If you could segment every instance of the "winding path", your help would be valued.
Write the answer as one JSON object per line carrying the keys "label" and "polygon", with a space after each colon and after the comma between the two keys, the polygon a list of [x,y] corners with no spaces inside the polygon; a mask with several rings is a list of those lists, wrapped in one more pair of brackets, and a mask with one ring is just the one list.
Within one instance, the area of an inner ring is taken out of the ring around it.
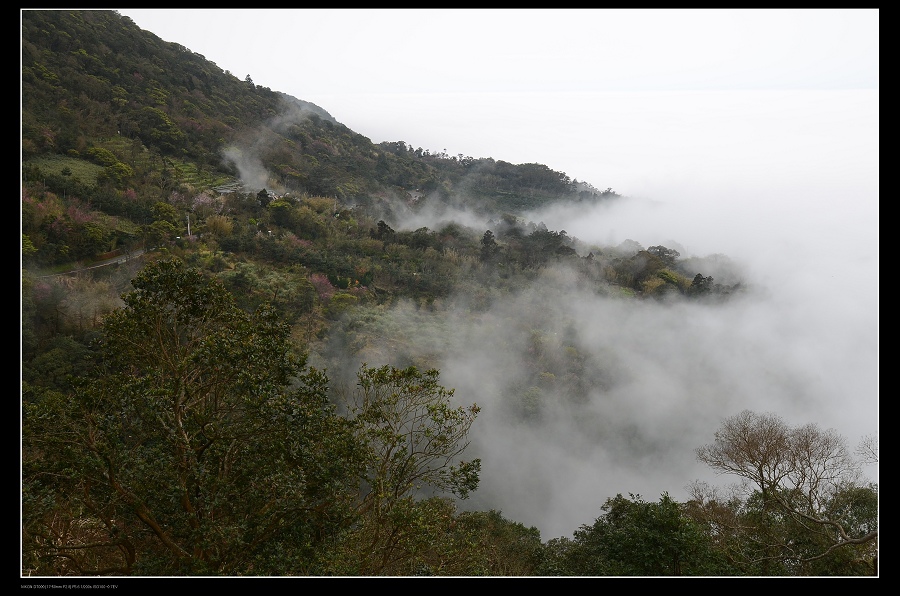
{"label": "winding path", "polygon": [[147,252],[144,248],[133,252],[96,262],[91,265],[86,267],[74,268],[64,271],[51,274],[41,275],[35,276],[38,278],[45,278],[71,274],[107,266],[114,264],[121,264],[142,256]]}

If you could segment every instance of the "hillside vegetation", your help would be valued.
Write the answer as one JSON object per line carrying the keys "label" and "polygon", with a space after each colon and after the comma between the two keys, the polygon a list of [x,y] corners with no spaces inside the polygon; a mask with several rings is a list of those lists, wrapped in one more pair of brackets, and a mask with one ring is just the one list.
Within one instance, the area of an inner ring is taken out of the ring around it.
{"label": "hillside vegetation", "polygon": [[[540,425],[554,408],[581,409],[593,393],[615,387],[622,377],[614,356],[589,354],[574,339],[578,315],[557,311],[564,296],[576,293],[613,300],[716,307],[742,293],[743,275],[725,255],[685,258],[672,246],[643,246],[633,239],[616,246],[593,246],[525,216],[550,204],[625,201],[629,198],[538,164],[512,164],[490,157],[452,156],[396,141],[377,144],[344,126],[321,107],[238,77],[182,46],[159,39],[113,10],[26,10],[22,12],[22,575],[860,575],[877,573],[877,487],[850,482],[855,464],[839,439],[748,412],[728,422],[763,442],[776,435],[793,468],[780,478],[754,475],[752,466],[738,470],[755,488],[743,499],[699,491],[690,503],[616,496],[569,538],[548,538],[497,511],[463,511],[459,505],[479,487],[481,458],[470,450],[470,432],[482,409],[441,384],[437,353],[448,346],[465,351],[460,324],[493,329],[505,352],[522,363],[521,374],[494,383],[504,415],[515,425]],[[717,443],[707,450],[710,466],[729,469],[727,446]],[[499,308],[527,289],[531,301],[510,313]],[[801,433],[822,441],[804,464]],[[634,429],[605,429],[611,439],[630,445]]]}

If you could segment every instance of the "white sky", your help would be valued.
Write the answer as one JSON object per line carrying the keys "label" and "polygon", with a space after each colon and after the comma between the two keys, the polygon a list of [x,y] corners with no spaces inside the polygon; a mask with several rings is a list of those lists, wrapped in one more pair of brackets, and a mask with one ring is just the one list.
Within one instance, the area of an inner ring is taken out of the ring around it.
{"label": "white sky", "polygon": [[[415,147],[520,163],[537,162],[633,199],[616,209],[535,214],[535,220],[582,240],[612,245],[631,238],[645,247],[677,241],[691,255],[724,254],[744,265],[755,299],[680,319],[649,310],[644,317],[608,316],[609,305],[585,302],[585,347],[634,343],[635,365],[660,374],[639,376],[607,416],[622,414],[642,399],[666,398],[663,406],[647,407],[639,420],[656,411],[660,443],[681,444],[660,460],[658,470],[639,470],[632,461],[603,462],[603,456],[536,463],[545,453],[567,453],[563,442],[549,436],[506,441],[488,459],[482,481],[484,496],[532,495],[539,502],[486,502],[521,522],[539,525],[544,539],[566,534],[595,518],[605,497],[637,491],[652,501],[664,489],[680,500],[678,481],[692,481],[692,448],[710,440],[717,421],[743,407],[775,411],[793,424],[814,423],[839,430],[853,444],[878,429],[879,10],[606,10],[118,9],[140,27],[198,53],[233,75],[316,104],[373,142],[404,140]],[[480,377],[470,360],[449,353],[441,373],[463,396],[489,385],[502,363],[482,357]],[[707,402],[698,404],[698,391],[710,393]],[[551,492],[580,484],[583,491]],[[538,467],[560,476],[548,481]],[[530,474],[511,473],[530,464]],[[696,379],[716,379],[697,387]]]}
{"label": "white sky", "polygon": [[[736,92],[866,91],[877,100],[879,77],[879,11],[875,9],[814,10],[782,9],[586,9],[118,9],[140,27],[198,53],[241,79],[249,74],[255,83],[319,105],[348,127],[376,142],[404,140],[414,147],[519,163],[538,162],[604,189],[609,186],[624,194],[656,194],[657,181],[688,177],[718,160],[707,147],[743,150],[769,140],[769,147],[782,152],[806,152],[806,140],[820,150],[823,138],[798,137],[797,128],[806,125],[796,113],[810,111],[802,99],[756,101]],[[841,114],[836,127],[855,133],[852,143],[859,145],[861,132]],[[710,91],[727,100],[721,105],[710,104]],[[859,113],[852,101],[837,110]]]}
{"label": "white sky", "polygon": [[366,93],[479,93],[496,92],[799,89],[873,89],[878,87],[879,13],[876,9],[813,10],[791,9],[561,9],[118,9],[142,28],[199,53],[242,79],[249,73],[256,83],[309,100],[324,95]]}

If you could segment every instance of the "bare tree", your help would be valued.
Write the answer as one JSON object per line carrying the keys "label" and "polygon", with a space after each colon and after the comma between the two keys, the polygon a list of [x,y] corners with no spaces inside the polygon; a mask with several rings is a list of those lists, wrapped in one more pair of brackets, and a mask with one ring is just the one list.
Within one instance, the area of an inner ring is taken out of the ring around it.
{"label": "bare tree", "polygon": [[856,453],[865,464],[878,464],[878,439],[876,435],[867,435],[862,440],[857,447]]}
{"label": "bare tree", "polygon": [[[767,545],[760,550],[765,558],[792,560],[795,566],[821,559],[841,548],[863,545],[862,552],[875,566],[877,545],[877,489],[862,482],[860,463],[849,452],[844,438],[831,429],[823,430],[812,424],[792,428],[774,414],[759,414],[746,410],[727,419],[716,433],[714,443],[697,448],[698,459],[723,474],[733,474],[743,479],[747,503],[752,496],[760,502],[761,520],[778,519],[780,524],[804,535],[804,541],[797,541],[796,536],[781,536],[776,540],[767,532]],[[869,440],[867,453],[877,453]]]}

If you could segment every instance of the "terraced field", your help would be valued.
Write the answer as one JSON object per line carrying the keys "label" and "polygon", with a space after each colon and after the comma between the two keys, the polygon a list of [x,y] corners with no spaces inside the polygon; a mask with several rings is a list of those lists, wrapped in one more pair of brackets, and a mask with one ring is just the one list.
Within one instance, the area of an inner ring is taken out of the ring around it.
{"label": "terraced field", "polygon": [[[121,162],[128,165],[136,172],[152,167],[166,171],[180,184],[188,185],[199,190],[210,189],[226,189],[219,192],[240,189],[240,181],[224,173],[198,169],[195,163],[168,157],[163,158],[148,151],[140,142],[122,137],[95,140],[94,146],[108,150]],[[91,186],[96,184],[99,176],[104,172],[105,168],[81,157],[75,156],[49,154],[30,159],[23,165],[36,165],[49,174],[68,175],[86,185]]]}

